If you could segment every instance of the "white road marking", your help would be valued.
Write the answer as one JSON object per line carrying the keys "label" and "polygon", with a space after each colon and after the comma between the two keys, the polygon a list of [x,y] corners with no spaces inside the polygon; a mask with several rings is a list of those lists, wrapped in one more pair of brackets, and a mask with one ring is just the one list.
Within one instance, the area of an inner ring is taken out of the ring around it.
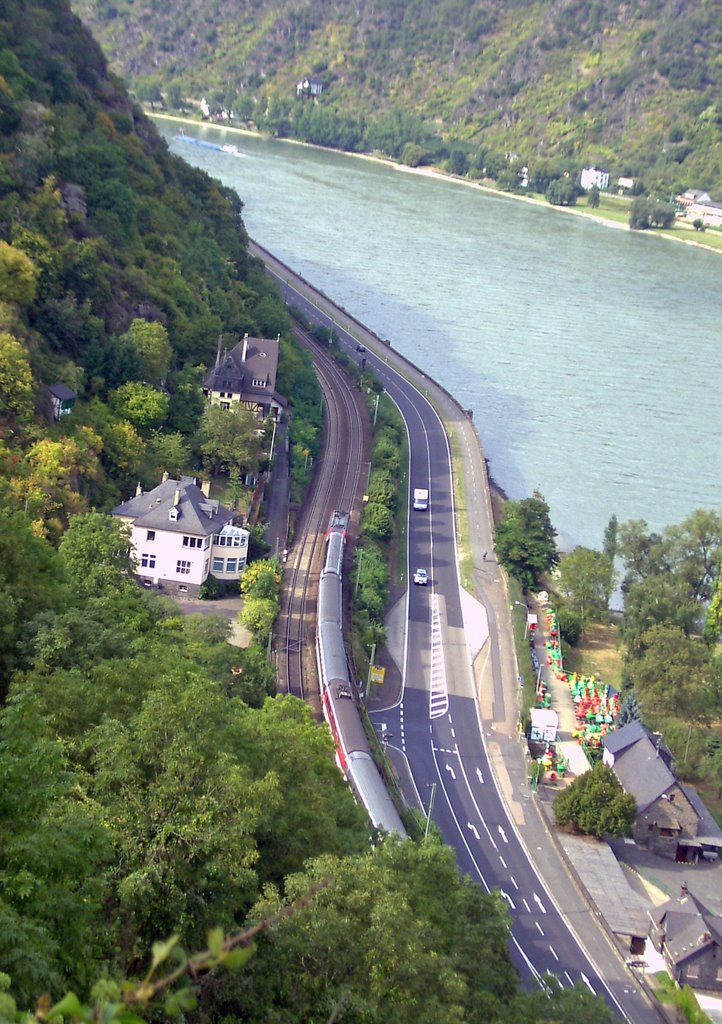
{"label": "white road marking", "polygon": [[510,875],[510,879],[516,890],[518,891],[519,888],[517,883],[516,882],[514,877]]}
{"label": "white road marking", "polygon": [[585,983],[592,993],[592,994],[596,995],[595,989],[593,987],[590,981],[584,973],[581,973],[581,980]]}
{"label": "white road marking", "polygon": [[500,860],[505,870],[507,869],[507,865],[502,856],[500,854]]}
{"label": "white road marking", "polygon": [[475,826],[471,823],[467,821],[467,828],[471,830],[476,840],[480,839],[478,831]]}
{"label": "white road marking", "polygon": [[535,901],[539,907],[542,913],[546,914],[547,912],[539,896],[535,892],[533,895]]}
{"label": "white road marking", "polygon": [[453,780],[456,781],[456,776],[452,766],[448,764],[445,765],[446,770],[450,773]]}
{"label": "white road marking", "polygon": [[535,924],[538,930],[543,937],[544,933],[543,930],[538,922],[538,920]]}
{"label": "white road marking", "polygon": [[503,842],[508,844],[508,840],[505,832],[501,825],[498,825],[498,830]]}
{"label": "white road marking", "polygon": [[559,958],[554,949],[550,944],[549,949],[552,954],[558,962]]}
{"label": "white road marking", "polygon": [[522,902],[523,902],[527,912],[531,913],[530,907],[528,903],[525,898],[522,898]]}
{"label": "white road marking", "polygon": [[511,909],[515,911],[515,905],[511,898],[504,890],[500,890],[501,896],[508,902]]}
{"label": "white road marking", "polygon": [[574,984],[568,972],[565,969],[564,973],[570,984],[573,988],[573,984]]}
{"label": "white road marking", "polygon": [[483,776],[480,768],[477,767],[476,772],[478,778],[480,783],[483,784],[484,782]]}

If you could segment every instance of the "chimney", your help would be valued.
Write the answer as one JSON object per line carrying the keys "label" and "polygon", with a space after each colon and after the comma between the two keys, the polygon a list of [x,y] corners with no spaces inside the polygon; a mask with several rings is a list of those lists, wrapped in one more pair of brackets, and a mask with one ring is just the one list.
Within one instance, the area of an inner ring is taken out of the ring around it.
{"label": "chimney", "polygon": [[209,498],[210,494],[211,484],[211,480],[209,479],[201,482],[201,490],[205,497]]}
{"label": "chimney", "polygon": [[217,351],[215,367],[217,369],[220,364],[221,358],[222,338],[222,334],[219,334],[218,339]]}
{"label": "chimney", "polygon": [[136,489],[135,496],[137,497],[142,495],[142,488],[140,482],[138,482]]}
{"label": "chimney", "polygon": [[161,482],[164,483],[168,481],[169,475],[167,471],[163,471],[162,478]]}
{"label": "chimney", "polygon": [[242,362],[245,363],[247,355],[248,341],[248,333],[245,333],[243,339]]}
{"label": "chimney", "polygon": [[178,485],[175,490],[173,505],[177,508],[180,504],[180,488]]}

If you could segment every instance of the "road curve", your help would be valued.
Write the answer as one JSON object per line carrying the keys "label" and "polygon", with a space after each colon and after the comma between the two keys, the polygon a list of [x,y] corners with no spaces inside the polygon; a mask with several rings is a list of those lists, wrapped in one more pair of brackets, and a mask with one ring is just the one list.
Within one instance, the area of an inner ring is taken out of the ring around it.
{"label": "road curve", "polygon": [[[383,718],[404,756],[423,806],[428,808],[432,791],[437,792],[432,815],[446,842],[455,849],[459,866],[488,890],[497,889],[511,912],[511,956],[523,977],[541,982],[544,972],[553,972],[564,986],[580,983],[607,1000],[620,1016],[637,1024],[659,1024],[660,1014],[632,979],[589,905],[574,888],[542,822],[528,788],[524,761],[517,738],[516,664],[511,642],[508,601],[503,576],[493,561],[484,561],[483,552],[491,550],[492,527],[488,483],[481,447],[472,425],[453,399],[370,332],[258,246],[251,245],[280,284],[286,302],[302,310],[309,319],[333,327],[350,352],[361,342],[366,348],[365,358],[397,405],[407,425],[410,454],[410,486],[430,489],[429,511],[409,513],[409,571],[421,565],[429,570],[430,586],[409,588],[402,692],[396,705],[383,710]],[[475,568],[473,581],[477,602],[463,594],[459,577],[453,473],[464,471]],[[481,671],[473,674],[471,664],[476,639],[481,647]],[[452,434],[462,457],[453,463],[448,435]],[[468,636],[469,601],[475,634],[480,630],[485,636]]]}

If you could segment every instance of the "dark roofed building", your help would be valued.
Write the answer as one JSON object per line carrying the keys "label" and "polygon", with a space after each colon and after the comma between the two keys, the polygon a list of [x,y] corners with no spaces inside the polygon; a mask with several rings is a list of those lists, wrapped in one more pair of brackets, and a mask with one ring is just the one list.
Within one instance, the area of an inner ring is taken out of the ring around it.
{"label": "dark roofed building", "polygon": [[649,911],[651,922],[649,934],[654,946],[662,955],[674,980],[681,985],[688,984],[695,988],[722,991],[722,919],[716,915],[697,898],[684,891],[681,897],[671,900]]}
{"label": "dark roofed building", "polygon": [[682,862],[694,862],[707,851],[722,845],[722,832],[714,823],[703,818],[695,804],[701,802],[695,793],[696,802],[675,776],[672,754],[662,742],[661,736],[654,734],[636,720],[603,738],[603,762],[612,768],[626,792],[633,795],[639,808],[633,831],[635,840],[655,853]]}
{"label": "dark roofed building", "polygon": [[69,414],[72,410],[77,398],[77,393],[62,383],[50,384],[47,389],[50,397],[53,419],[58,422],[65,415]]}
{"label": "dark roofed building", "polygon": [[222,353],[219,345],[215,367],[206,375],[203,385],[204,394],[212,403],[228,409],[241,405],[252,410],[261,420],[270,415],[277,420],[287,405],[286,399],[275,391],[280,339],[263,339],[251,338],[246,334],[241,342],[232,349]]}

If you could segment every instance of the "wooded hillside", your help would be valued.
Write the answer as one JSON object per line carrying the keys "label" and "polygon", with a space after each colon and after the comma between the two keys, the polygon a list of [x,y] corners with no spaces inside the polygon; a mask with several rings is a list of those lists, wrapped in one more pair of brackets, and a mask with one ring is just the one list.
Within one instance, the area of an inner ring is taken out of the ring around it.
{"label": "wooded hillside", "polygon": [[[175,107],[180,100],[206,98],[212,106],[252,119],[269,130],[348,149],[379,149],[399,157],[407,141],[437,150],[464,143],[493,167],[515,153],[520,165],[553,158],[573,169],[589,164],[601,165],[617,176],[642,177],[649,188],[668,194],[694,186],[722,196],[722,65],[722,15],[712,0],[639,0],[633,4],[614,0],[490,0],[482,5],[478,0],[264,0],[252,4],[221,0],[191,0],[181,5],[160,5],[148,0],[76,0],[75,9],[93,28],[117,70],[146,99],[163,94]],[[323,84],[321,97],[296,99],[296,83],[315,73]]]}

